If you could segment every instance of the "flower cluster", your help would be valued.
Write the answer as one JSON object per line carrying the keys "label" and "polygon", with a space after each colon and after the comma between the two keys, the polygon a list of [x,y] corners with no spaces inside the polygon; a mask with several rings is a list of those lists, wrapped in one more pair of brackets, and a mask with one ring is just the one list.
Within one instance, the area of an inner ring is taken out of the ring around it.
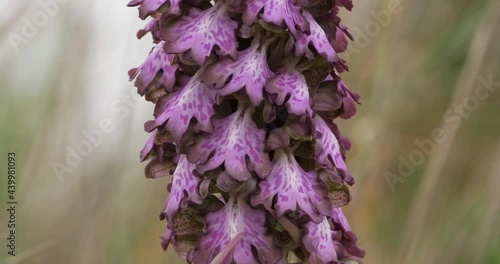
{"label": "flower cluster", "polygon": [[348,119],[355,114],[359,95],[349,90],[338,75],[348,68],[338,54],[345,50],[350,35],[338,16],[339,8],[352,9],[352,0],[132,0],[129,5],[139,7],[140,18],[152,20],[138,35],[139,39],[150,32],[156,45],[142,65],[129,73],[140,95],[155,104],[154,119],[145,123],[145,131],[152,133],[141,154],[141,161],[148,160],[146,175],[150,179],[171,175],[170,194],[159,218],[166,219],[166,232],[161,236],[164,249],[171,245],[178,255],[190,263],[288,263],[293,259],[306,263],[358,263],[364,254],[341,209],[351,198],[347,185],[355,183],[345,164],[345,152],[350,148],[351,142],[341,135],[333,120],[339,118]]}

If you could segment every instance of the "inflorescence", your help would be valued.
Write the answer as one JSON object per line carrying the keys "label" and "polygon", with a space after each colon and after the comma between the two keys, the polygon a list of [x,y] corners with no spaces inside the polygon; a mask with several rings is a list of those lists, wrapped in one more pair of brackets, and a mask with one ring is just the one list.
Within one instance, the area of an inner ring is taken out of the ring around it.
{"label": "inflorescence", "polygon": [[132,0],[128,6],[138,6],[140,19],[152,18],[149,24],[138,32],[139,39],[150,32],[155,45],[143,65],[129,72],[140,95],[155,104],[154,119],[145,123],[145,130],[151,134],[141,154],[141,161],[149,160],[145,172],[148,178],[171,176],[170,193],[160,218],[166,220],[166,231],[161,237],[164,250],[171,245],[178,255],[190,263],[357,263],[365,254],[341,209],[352,199],[347,186],[355,183],[345,164],[345,152],[350,149],[351,142],[341,134],[333,120],[337,118],[348,119],[355,114],[360,95],[349,90],[339,76],[348,66],[337,54],[345,51],[351,36],[338,17],[339,8],[352,9],[352,0]]}

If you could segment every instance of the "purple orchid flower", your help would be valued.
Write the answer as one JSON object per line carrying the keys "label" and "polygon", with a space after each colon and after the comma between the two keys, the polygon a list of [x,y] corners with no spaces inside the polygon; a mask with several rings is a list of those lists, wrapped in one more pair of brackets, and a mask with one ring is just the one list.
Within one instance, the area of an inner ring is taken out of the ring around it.
{"label": "purple orchid flower", "polygon": [[170,175],[169,196],[159,218],[167,220],[161,244],[165,250],[171,246],[179,256],[189,263],[203,264],[260,263],[360,263],[365,254],[340,207],[349,203],[351,195],[347,186],[355,183],[344,161],[352,143],[342,135],[334,122],[335,118],[349,119],[355,114],[360,95],[349,89],[338,75],[348,68],[340,56],[352,37],[337,15],[340,8],[352,9],[352,0],[132,0],[128,6],[138,6],[140,19],[152,19],[137,35],[140,39],[150,32],[155,46],[143,64],[129,72],[139,94],[155,104],[154,119],[145,123],[145,131],[152,133],[140,155],[141,161],[147,161],[146,176],[152,179]]}

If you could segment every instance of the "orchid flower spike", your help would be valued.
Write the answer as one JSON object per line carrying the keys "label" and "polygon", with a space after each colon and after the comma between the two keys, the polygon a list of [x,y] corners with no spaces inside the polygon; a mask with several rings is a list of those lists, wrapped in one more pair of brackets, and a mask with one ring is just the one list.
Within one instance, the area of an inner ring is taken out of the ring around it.
{"label": "orchid flower spike", "polygon": [[151,135],[140,155],[141,161],[148,161],[145,173],[148,178],[170,177],[169,196],[159,218],[167,221],[161,244],[165,250],[170,246],[188,263],[204,264],[283,263],[360,263],[365,254],[341,209],[352,199],[348,187],[355,183],[346,165],[345,155],[352,143],[340,133],[334,119],[350,119],[355,113],[360,96],[348,88],[339,75],[348,68],[345,61],[339,57],[352,37],[337,15],[340,8],[352,10],[352,0],[132,0],[128,6],[138,6],[140,19],[150,19],[145,28],[138,32],[139,39],[150,33],[155,45],[143,64],[129,72],[139,94],[155,105],[154,118],[145,123],[145,129]]}

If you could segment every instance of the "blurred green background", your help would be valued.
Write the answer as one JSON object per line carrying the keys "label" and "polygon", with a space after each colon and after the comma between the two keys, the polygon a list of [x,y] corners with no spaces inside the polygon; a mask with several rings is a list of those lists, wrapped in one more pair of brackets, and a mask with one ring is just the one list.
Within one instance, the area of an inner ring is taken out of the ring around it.
{"label": "blurred green background", "polygon": [[[22,1],[0,0],[0,134],[1,166],[0,263],[183,263],[170,251],[163,253],[158,236],[164,231],[164,223],[157,218],[167,196],[168,179],[148,180],[143,176],[143,165],[138,162],[138,154],[148,136],[142,129],[143,122],[151,118],[152,106],[134,94],[133,84],[127,82],[127,71],[143,62],[152,45],[149,38],[137,41],[134,33],[146,23],[137,18],[137,10],[125,7],[126,1],[81,1],[59,0],[57,8],[48,11],[42,7],[50,0]],[[342,75],[347,85],[363,96],[357,114],[352,120],[339,121],[343,134],[351,138],[354,147],[348,154],[348,165],[357,182],[352,189],[353,200],[345,211],[367,254],[365,263],[500,263],[500,85],[496,83],[486,99],[476,99],[475,94],[483,79],[500,82],[500,1],[482,0],[356,1],[353,13],[343,12],[343,20],[358,40],[342,57],[347,59],[351,71]],[[18,247],[16,257],[6,256],[6,159],[9,151],[17,152]],[[419,149],[416,143],[432,139],[433,130],[442,127],[444,141],[434,145],[434,154],[420,156],[421,160],[406,177],[396,176],[402,159],[418,158]],[[81,159],[73,160],[74,165],[61,169],[68,154],[87,139],[85,134],[99,128],[101,121],[112,125]],[[454,110],[465,102],[470,103],[467,111],[461,116]],[[30,21],[36,24],[29,32]]]}

